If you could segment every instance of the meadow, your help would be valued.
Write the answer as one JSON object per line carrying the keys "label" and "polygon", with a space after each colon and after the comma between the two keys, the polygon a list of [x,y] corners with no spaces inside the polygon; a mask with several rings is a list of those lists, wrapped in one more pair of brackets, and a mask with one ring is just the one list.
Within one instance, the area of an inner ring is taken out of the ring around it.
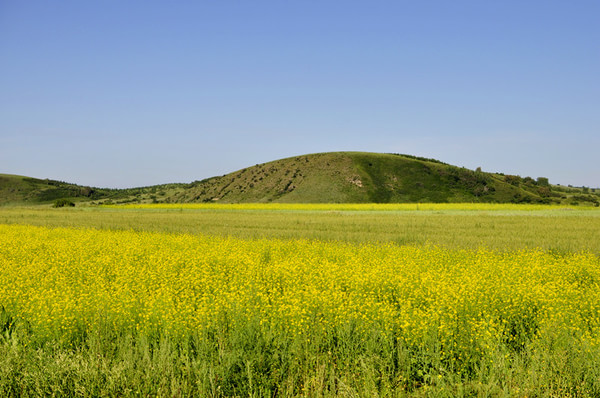
{"label": "meadow", "polygon": [[597,209],[518,205],[250,205],[226,206],[208,204],[51,209],[42,207],[0,208],[0,394],[4,396],[586,396],[600,395],[600,213]]}
{"label": "meadow", "polygon": [[598,208],[503,204],[379,204],[335,205],[309,204],[244,204],[232,205],[210,204],[179,204],[175,205],[136,205],[85,207],[53,209],[39,206],[25,207],[0,207],[0,224],[24,224],[41,226],[128,230],[192,234],[203,234],[246,239],[267,238],[290,239],[310,239],[359,243],[392,242],[398,244],[433,244],[450,248],[477,249],[481,247],[502,250],[537,248],[562,252],[588,250],[600,255],[600,212]]}

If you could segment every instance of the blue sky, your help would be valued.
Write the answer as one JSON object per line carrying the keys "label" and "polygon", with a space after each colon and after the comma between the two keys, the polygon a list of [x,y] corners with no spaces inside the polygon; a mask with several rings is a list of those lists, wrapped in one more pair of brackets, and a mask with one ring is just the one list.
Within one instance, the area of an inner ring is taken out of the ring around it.
{"label": "blue sky", "polygon": [[0,1],[0,173],[20,174],[104,187],[130,187],[172,182],[186,182],[226,173],[258,163],[306,153],[347,150],[404,153],[435,158],[460,166],[534,177],[545,176],[553,183],[600,187],[600,23],[599,1],[163,1]]}

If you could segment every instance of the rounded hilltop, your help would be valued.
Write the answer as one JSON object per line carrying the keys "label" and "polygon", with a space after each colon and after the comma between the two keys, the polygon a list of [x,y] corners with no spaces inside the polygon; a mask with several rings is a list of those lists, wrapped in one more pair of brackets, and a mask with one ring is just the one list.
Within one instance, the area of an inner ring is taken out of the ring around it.
{"label": "rounded hilltop", "polygon": [[318,203],[396,203],[419,202],[507,202],[552,203],[552,197],[542,194],[536,181],[507,181],[507,176],[471,170],[450,165],[437,160],[406,155],[363,152],[327,152],[290,157],[248,167],[225,175],[191,183],[187,188],[167,200],[174,202],[211,202],[234,203],[257,202]]}
{"label": "rounded hilltop", "polygon": [[454,166],[437,160],[402,154],[359,152],[327,152],[295,156],[255,165],[224,175],[190,183],[177,183],[125,189],[94,188],[52,180],[0,174],[0,205],[49,204],[61,199],[68,199],[78,203],[200,203],[204,202],[233,203],[412,203],[418,202],[443,203],[475,202],[508,203],[531,203],[600,205],[600,190],[552,185],[543,177],[534,178],[491,173]]}

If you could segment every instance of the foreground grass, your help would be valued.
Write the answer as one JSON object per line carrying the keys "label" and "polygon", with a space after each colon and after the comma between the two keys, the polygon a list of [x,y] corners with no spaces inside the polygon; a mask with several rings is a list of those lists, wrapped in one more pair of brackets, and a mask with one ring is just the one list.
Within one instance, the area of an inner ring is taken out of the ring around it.
{"label": "foreground grass", "polygon": [[1,395],[110,396],[120,395],[201,396],[473,396],[597,396],[600,392],[600,262],[597,254],[578,252],[469,250],[422,246],[399,246],[387,243],[360,245],[341,242],[258,240],[128,231],[109,231],[0,225],[0,328],[0,391]]}

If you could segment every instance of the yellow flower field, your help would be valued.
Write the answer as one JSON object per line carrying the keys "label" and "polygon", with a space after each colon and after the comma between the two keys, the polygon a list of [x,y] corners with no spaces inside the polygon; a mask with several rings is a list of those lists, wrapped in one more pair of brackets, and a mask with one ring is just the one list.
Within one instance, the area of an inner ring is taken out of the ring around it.
{"label": "yellow flower field", "polygon": [[0,304],[15,323],[26,323],[31,330],[32,343],[53,340],[71,344],[96,331],[109,329],[146,336],[167,336],[175,340],[223,328],[243,328],[250,324],[257,325],[262,332],[276,333],[292,340],[326,342],[331,338],[376,339],[418,349],[435,344],[441,363],[465,370],[490,361],[500,352],[510,354],[544,341],[566,336],[575,342],[574,348],[583,352],[596,351],[600,342],[600,264],[598,256],[584,252],[558,255],[536,250],[501,252],[485,250],[476,251],[381,244],[362,245],[304,240],[253,240],[144,232],[95,230],[0,225]]}

